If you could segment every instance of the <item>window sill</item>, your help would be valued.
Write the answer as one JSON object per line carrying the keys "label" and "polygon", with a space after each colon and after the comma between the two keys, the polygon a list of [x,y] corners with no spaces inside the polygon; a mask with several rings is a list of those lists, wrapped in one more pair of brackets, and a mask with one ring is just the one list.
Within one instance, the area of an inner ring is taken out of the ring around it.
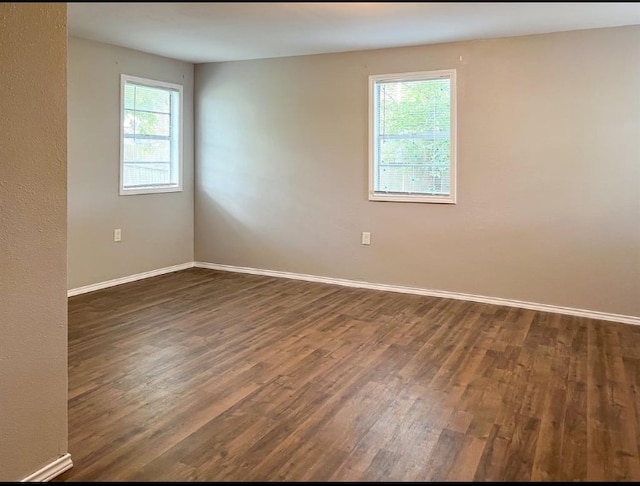
{"label": "window sill", "polygon": [[176,186],[170,187],[150,187],[146,188],[126,189],[120,189],[120,196],[133,195],[155,194],[159,193],[182,192],[182,187]]}
{"label": "window sill", "polygon": [[373,193],[369,194],[369,201],[399,202],[429,203],[436,204],[456,204],[455,196],[451,196],[413,195]]}

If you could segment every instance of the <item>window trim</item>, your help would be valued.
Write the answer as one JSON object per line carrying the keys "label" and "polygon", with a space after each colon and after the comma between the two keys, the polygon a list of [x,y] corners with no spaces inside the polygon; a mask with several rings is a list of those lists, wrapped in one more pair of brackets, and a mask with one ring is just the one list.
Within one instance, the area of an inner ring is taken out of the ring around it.
{"label": "window trim", "polygon": [[[431,203],[450,204],[457,204],[457,94],[456,69],[441,70],[372,75],[369,76],[369,182],[368,200],[373,201]],[[450,142],[450,192],[449,196],[423,195],[404,193],[383,193],[375,191],[375,167],[377,156],[376,131],[376,116],[378,105],[378,100],[375,94],[376,83],[380,81],[400,81],[440,79],[444,77],[449,78],[451,83],[450,104],[451,113]]]}
{"label": "window trim", "polygon": [[[119,181],[119,195],[135,195],[178,192],[183,192],[183,116],[184,106],[183,85],[133,76],[125,74],[120,74],[120,124],[119,128],[120,148]],[[178,92],[179,100],[178,117],[177,124],[178,130],[177,141],[178,145],[177,156],[177,162],[178,166],[177,171],[178,181],[176,185],[158,186],[147,186],[139,188],[129,189],[125,189],[123,185],[124,161],[124,125],[125,107],[124,109],[125,86],[128,82],[153,88],[161,88],[173,90]]]}

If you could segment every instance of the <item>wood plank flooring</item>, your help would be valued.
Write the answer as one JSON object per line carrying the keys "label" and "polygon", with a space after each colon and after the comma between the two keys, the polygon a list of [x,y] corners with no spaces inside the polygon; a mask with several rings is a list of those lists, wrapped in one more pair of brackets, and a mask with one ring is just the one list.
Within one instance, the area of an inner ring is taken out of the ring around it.
{"label": "wood plank flooring", "polygon": [[481,481],[640,480],[640,327],[491,305],[201,269],[191,269],[69,298],[69,448],[75,466],[55,481]]}

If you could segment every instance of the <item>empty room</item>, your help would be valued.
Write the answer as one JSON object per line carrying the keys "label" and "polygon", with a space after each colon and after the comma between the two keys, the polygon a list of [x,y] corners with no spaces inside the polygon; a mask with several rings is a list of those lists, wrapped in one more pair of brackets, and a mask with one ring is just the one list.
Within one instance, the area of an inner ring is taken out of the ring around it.
{"label": "empty room", "polygon": [[640,3],[322,3],[0,3],[1,126],[0,165],[0,481],[407,481],[640,481]]}

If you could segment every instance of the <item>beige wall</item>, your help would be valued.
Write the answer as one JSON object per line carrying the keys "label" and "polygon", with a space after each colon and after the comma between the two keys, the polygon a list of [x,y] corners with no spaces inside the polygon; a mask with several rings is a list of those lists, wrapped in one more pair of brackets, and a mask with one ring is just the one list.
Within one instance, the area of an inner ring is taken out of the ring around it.
{"label": "beige wall", "polygon": [[[640,314],[640,26],[373,51],[196,65],[196,149],[197,157],[195,258],[200,261],[466,293],[635,316]],[[457,68],[458,84],[458,205],[375,202],[367,201],[367,76],[374,74]],[[371,231],[371,247],[360,245],[360,231]]]}
{"label": "beige wall", "polygon": [[[69,38],[68,124],[69,161],[68,172],[68,227],[69,289],[193,261],[193,65],[132,50],[75,38]],[[180,84],[184,85],[184,188],[183,192],[145,195],[119,196],[119,171],[120,73]],[[113,242],[113,231],[116,227],[122,229],[122,242]]]}
{"label": "beige wall", "polygon": [[2,91],[2,107],[0,113],[0,481],[15,481],[23,479],[67,452],[67,313],[66,278],[66,4],[28,4],[0,3],[0,84]]}

